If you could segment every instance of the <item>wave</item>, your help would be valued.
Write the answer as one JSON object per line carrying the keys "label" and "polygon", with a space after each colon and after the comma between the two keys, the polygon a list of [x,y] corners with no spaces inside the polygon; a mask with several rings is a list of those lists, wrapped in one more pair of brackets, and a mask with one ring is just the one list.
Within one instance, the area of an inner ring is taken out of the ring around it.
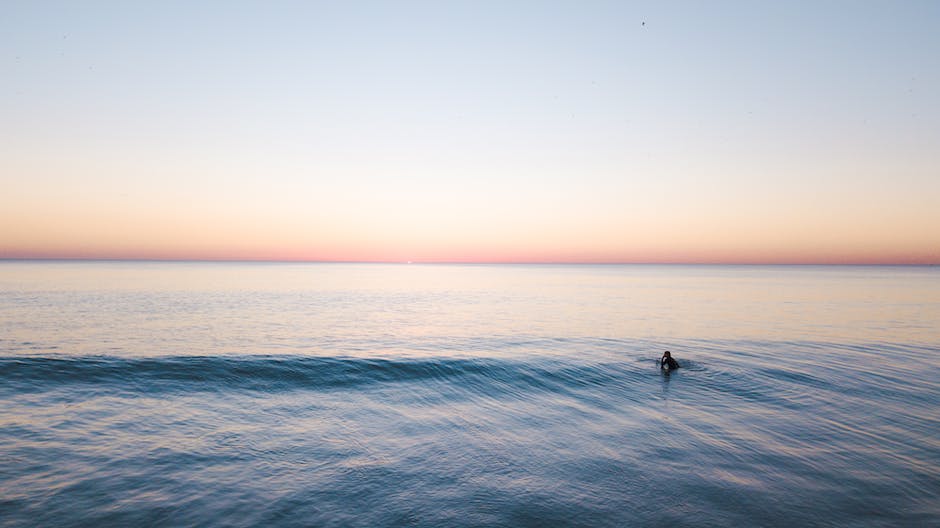
{"label": "wave", "polygon": [[327,390],[383,383],[432,382],[452,382],[469,389],[485,384],[492,388],[500,385],[565,392],[580,387],[597,386],[623,380],[624,375],[636,374],[636,367],[623,363],[574,364],[553,359],[539,360],[474,359],[462,358],[404,359],[339,357],[257,356],[185,356],[142,358],[127,358],[103,356],[85,357],[29,357],[0,357],[0,380],[7,389],[16,392],[44,391],[57,387],[82,385],[116,390],[153,392],[172,391],[228,390],[233,389],[271,391],[302,389]]}

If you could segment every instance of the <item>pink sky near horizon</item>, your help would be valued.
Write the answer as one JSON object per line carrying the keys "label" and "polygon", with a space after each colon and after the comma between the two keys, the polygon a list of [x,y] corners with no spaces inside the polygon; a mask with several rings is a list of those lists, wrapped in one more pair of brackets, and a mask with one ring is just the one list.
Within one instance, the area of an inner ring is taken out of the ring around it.
{"label": "pink sky near horizon", "polygon": [[572,186],[567,197],[546,189],[510,189],[507,184],[488,184],[485,189],[455,197],[451,191],[388,190],[366,197],[347,191],[332,193],[325,199],[299,192],[299,197],[249,186],[223,194],[191,188],[189,195],[123,186],[125,192],[137,198],[120,197],[110,188],[95,197],[81,198],[89,177],[28,200],[33,191],[23,186],[20,202],[7,204],[0,213],[0,258],[120,258],[124,259],[473,262],[549,262],[939,264],[940,260],[940,215],[929,192],[907,198],[883,188],[877,199],[818,187],[811,204],[794,190],[761,191],[735,197],[741,204],[703,188],[691,198],[649,199],[649,192],[638,198],[609,185],[594,195],[582,186]]}
{"label": "pink sky near horizon", "polygon": [[476,243],[385,239],[368,237],[334,240],[332,245],[300,240],[292,241],[283,237],[267,240],[260,234],[253,240],[221,240],[208,235],[150,236],[147,241],[134,241],[133,238],[84,237],[94,242],[73,242],[81,236],[64,236],[59,243],[38,243],[35,234],[20,247],[0,247],[0,258],[199,260],[399,262],[467,262],[627,263],[832,264],[940,264],[940,253],[935,246],[917,249],[900,241],[890,246],[872,247],[861,241],[822,241],[812,246],[779,248],[772,240],[757,240],[736,244],[730,241],[718,244],[714,237],[695,242],[686,237],[678,242],[644,240],[631,242],[627,239],[617,241],[564,239],[556,241],[513,235]]}

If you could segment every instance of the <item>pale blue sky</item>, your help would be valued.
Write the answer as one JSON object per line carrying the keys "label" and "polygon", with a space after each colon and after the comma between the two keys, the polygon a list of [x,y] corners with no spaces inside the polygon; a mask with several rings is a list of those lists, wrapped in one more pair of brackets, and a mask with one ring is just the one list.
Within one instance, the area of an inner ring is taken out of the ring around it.
{"label": "pale blue sky", "polygon": [[[530,244],[532,256],[559,245],[592,259],[668,258],[669,246],[701,251],[709,237],[728,255],[758,245],[761,252],[807,254],[844,243],[843,254],[857,253],[867,238],[893,256],[940,255],[940,2],[845,2],[200,2],[4,2],[0,19],[0,138],[7,147],[0,156],[6,225],[0,233],[0,251],[14,255],[27,239],[63,252],[78,246],[128,248],[127,237],[172,239],[192,233],[181,226],[165,231],[170,218],[210,226],[199,240],[218,236],[223,224],[252,223],[256,240],[280,240],[266,251],[295,247],[284,255],[336,255],[341,245],[364,259],[372,248],[404,247],[417,258],[445,258],[464,236],[468,243],[453,255],[500,254],[506,247]],[[127,221],[139,234],[102,232],[102,225]]]}

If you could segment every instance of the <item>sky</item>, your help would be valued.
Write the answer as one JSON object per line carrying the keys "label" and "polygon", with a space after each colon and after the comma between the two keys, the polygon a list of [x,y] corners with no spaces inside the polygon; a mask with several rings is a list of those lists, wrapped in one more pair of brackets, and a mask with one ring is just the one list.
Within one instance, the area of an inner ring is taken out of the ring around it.
{"label": "sky", "polygon": [[578,1],[278,2],[55,2],[3,1],[0,26],[0,258],[93,258],[474,262],[940,263],[940,2],[606,2]]}

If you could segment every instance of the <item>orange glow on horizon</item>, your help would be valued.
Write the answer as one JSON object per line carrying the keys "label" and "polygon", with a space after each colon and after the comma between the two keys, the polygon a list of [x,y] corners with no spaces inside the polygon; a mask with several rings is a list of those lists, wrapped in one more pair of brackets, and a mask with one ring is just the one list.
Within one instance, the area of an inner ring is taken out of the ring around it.
{"label": "orange glow on horizon", "polygon": [[9,250],[0,248],[0,259],[31,260],[143,260],[166,261],[238,261],[283,262],[441,263],[497,263],[617,264],[731,264],[756,265],[940,265],[940,255],[933,253],[854,251],[821,253],[799,252],[778,252],[716,251],[702,254],[679,250],[665,251],[638,251],[618,253],[599,251],[570,252],[539,250],[491,250],[481,249],[477,251],[371,251],[367,249],[339,251],[298,250],[266,248],[220,248],[190,251],[151,248],[132,250],[109,250],[90,248],[78,248],[54,250]]}

